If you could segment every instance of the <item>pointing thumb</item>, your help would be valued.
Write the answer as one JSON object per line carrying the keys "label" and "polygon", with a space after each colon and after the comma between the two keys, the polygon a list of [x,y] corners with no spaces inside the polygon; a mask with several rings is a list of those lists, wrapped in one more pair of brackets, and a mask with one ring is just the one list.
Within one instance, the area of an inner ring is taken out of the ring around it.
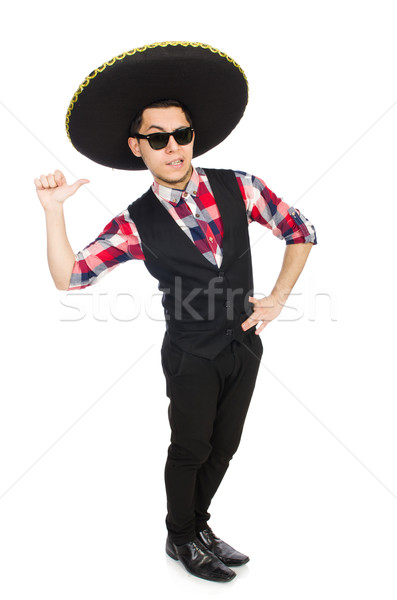
{"label": "pointing thumb", "polygon": [[82,185],[83,185],[90,182],[89,180],[85,179],[79,179],[70,186],[73,195]]}

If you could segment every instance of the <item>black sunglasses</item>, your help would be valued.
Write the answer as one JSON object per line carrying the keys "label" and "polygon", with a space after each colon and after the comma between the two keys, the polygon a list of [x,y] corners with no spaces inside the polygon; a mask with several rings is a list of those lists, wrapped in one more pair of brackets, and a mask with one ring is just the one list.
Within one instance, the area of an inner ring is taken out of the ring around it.
{"label": "black sunglasses", "polygon": [[140,139],[144,139],[148,140],[150,147],[155,150],[159,150],[166,147],[169,141],[171,135],[179,145],[187,145],[192,141],[194,129],[191,127],[186,127],[184,128],[178,129],[172,132],[158,132],[146,135],[139,134],[135,134],[133,137]]}

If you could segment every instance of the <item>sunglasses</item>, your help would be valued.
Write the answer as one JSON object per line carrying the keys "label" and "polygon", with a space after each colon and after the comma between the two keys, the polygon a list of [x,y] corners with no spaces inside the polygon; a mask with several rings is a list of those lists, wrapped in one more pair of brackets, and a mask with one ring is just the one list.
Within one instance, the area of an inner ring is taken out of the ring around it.
{"label": "sunglasses", "polygon": [[191,127],[187,127],[179,129],[172,132],[158,132],[146,135],[136,134],[133,136],[139,139],[144,139],[148,140],[150,147],[155,150],[159,150],[165,148],[168,144],[170,136],[173,136],[178,145],[187,145],[192,141],[194,129]]}

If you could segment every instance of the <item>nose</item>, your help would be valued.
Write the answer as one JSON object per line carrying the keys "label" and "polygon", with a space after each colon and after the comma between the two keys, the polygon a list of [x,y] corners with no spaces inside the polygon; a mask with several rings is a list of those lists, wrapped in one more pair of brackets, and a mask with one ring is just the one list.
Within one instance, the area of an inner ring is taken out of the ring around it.
{"label": "nose", "polygon": [[170,135],[166,149],[167,152],[172,152],[178,150],[179,146],[174,137],[172,136],[174,135]]}

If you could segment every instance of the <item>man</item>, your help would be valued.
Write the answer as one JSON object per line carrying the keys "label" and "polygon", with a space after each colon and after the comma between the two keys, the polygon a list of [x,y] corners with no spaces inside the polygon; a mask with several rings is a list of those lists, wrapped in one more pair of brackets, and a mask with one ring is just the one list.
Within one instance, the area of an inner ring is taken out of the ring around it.
{"label": "man", "polygon": [[[162,349],[162,362],[169,399],[171,439],[165,471],[167,499],[167,554],[182,563],[191,574],[212,581],[231,581],[236,573],[229,567],[243,565],[250,559],[219,539],[208,525],[210,504],[238,447],[263,351],[259,334],[269,322],[278,316],[304,265],[316,237],[313,226],[295,209],[289,207],[269,190],[261,180],[242,172],[194,168],[192,162],[197,130],[202,149],[219,142],[208,141],[199,107],[193,110],[178,98],[158,99],[160,92],[150,91],[151,103],[139,99],[129,118],[128,157],[114,154],[109,158],[106,144],[98,153],[93,131],[79,138],[75,128],[72,136],[86,155],[102,163],[128,169],[128,159],[149,169],[154,180],[152,187],[106,226],[101,235],[76,256],[67,239],[62,207],[64,201],[88,180],[82,179],[69,186],[60,170],[35,180],[36,190],[45,211],[47,226],[49,267],[57,289],[79,289],[91,284],[122,262],[132,259],[144,260],[149,272],[158,279],[163,298],[167,328]],[[271,294],[260,300],[253,297],[252,267],[249,247],[248,224],[253,219],[267,226],[287,243],[282,269]],[[161,71],[168,65],[167,85],[176,60],[196,57],[199,49],[202,70],[208,77],[207,47],[173,47],[170,55],[156,54],[156,70],[159,56],[164,59]],[[211,88],[215,89],[220,67],[223,74],[224,62],[208,54],[214,75]],[[222,125],[224,108],[220,102],[219,125],[224,137],[230,132],[230,115]],[[94,103],[89,101],[90,110],[82,111],[80,130],[85,127]],[[105,125],[103,114],[113,115],[114,109],[106,109],[107,95],[98,114]],[[138,67],[132,62],[128,70],[128,82],[133,71],[136,80]],[[175,79],[174,90],[184,97],[179,81]],[[237,95],[234,69],[231,76],[233,93]],[[225,75],[220,85],[225,88],[230,75]],[[109,128],[108,145],[112,143],[113,130]],[[145,61],[145,78],[151,62]],[[245,89],[240,70],[238,80]],[[118,72],[117,83],[124,76]]]}

